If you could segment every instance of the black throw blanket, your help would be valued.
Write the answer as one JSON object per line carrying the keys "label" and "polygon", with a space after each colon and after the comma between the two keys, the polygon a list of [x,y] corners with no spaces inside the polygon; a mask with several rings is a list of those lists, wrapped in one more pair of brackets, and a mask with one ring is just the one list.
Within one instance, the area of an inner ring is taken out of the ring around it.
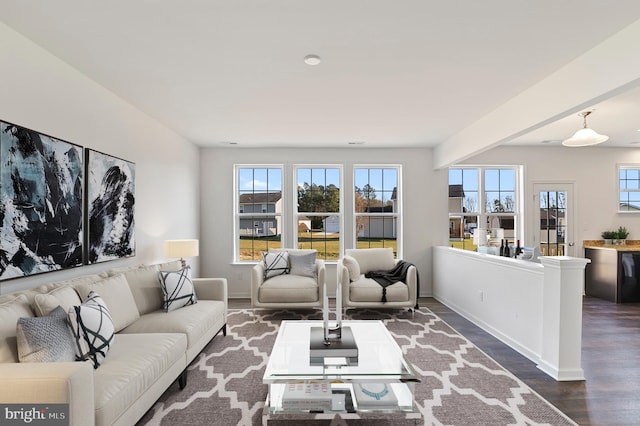
{"label": "black throw blanket", "polygon": [[[386,271],[371,271],[365,274],[365,277],[373,279],[381,285],[383,289],[383,293],[381,303],[387,303],[386,294],[386,287],[400,281],[406,284],[406,280],[409,267],[414,266],[413,264],[402,260],[400,260],[393,269]],[[417,288],[417,294],[419,294],[419,278],[416,268]],[[418,304],[416,299],[416,304],[415,309],[419,308]]]}

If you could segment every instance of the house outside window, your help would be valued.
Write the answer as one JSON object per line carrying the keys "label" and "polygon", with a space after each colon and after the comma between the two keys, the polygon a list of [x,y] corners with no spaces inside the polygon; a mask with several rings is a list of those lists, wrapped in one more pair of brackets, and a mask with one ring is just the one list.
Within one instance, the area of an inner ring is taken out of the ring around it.
{"label": "house outside window", "polygon": [[342,228],[342,196],[341,192],[342,170],[340,166],[317,166],[295,166],[295,177],[297,189],[297,196],[295,210],[297,217],[297,231],[295,245],[301,249],[315,249],[318,253],[318,258],[326,260],[338,260],[340,256]]}
{"label": "house outside window", "polygon": [[236,208],[235,221],[236,225],[235,256],[236,261],[254,261],[262,259],[262,252],[267,251],[271,248],[282,248],[283,216],[283,204],[282,181],[283,171],[281,166],[268,166],[236,165]]}
{"label": "house outside window", "polygon": [[399,186],[400,166],[354,166],[354,209],[356,248],[392,247],[396,257],[398,253],[398,241],[400,234],[400,220],[401,216],[399,194]]}
{"label": "house outside window", "polygon": [[520,231],[522,220],[518,189],[520,180],[520,167],[501,167],[484,166],[482,167],[454,167],[449,169],[449,238],[451,246],[469,250],[477,250],[477,245],[487,245],[487,241],[478,242],[478,238],[488,238],[484,235],[488,234],[492,244],[500,245],[500,240],[505,239],[511,244],[522,238]]}
{"label": "house outside window", "polygon": [[618,165],[619,197],[618,212],[623,213],[640,213],[640,165]]}

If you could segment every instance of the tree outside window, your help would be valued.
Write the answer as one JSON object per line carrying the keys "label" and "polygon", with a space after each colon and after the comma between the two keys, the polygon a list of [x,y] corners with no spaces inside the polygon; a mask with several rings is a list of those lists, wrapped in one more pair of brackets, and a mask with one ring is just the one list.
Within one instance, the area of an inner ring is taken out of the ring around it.
{"label": "tree outside window", "polygon": [[297,204],[296,208],[298,220],[297,233],[297,247],[301,249],[317,249],[319,259],[330,260],[336,260],[340,258],[342,216],[340,211],[341,201],[340,183],[341,179],[341,169],[337,167],[298,167],[296,171],[297,193]]}

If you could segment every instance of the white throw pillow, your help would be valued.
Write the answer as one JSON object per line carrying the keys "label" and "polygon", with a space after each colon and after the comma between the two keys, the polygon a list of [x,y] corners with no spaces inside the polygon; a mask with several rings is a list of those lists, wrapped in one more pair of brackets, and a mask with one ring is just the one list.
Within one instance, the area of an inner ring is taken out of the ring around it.
{"label": "white throw pillow", "polygon": [[264,276],[265,280],[274,276],[280,275],[288,273],[289,269],[289,265],[288,260],[289,254],[285,251],[278,252],[263,252]]}
{"label": "white throw pillow", "polygon": [[361,275],[360,268],[358,262],[354,257],[350,256],[344,256],[342,260],[344,266],[348,269],[350,281],[358,281]]}
{"label": "white throw pillow", "polygon": [[103,362],[108,352],[114,341],[114,327],[111,315],[106,305],[97,292],[91,291],[87,300],[81,305],[71,307],[68,312],[70,325],[75,338],[76,348],[76,358],[79,360],[91,360],[95,370]]}
{"label": "white throw pillow", "polygon": [[389,271],[395,267],[395,260],[392,248],[370,248],[368,249],[349,249],[345,250],[345,255],[351,256],[356,259],[359,265],[361,275],[371,271]]}
{"label": "white throw pillow", "polygon": [[191,278],[191,268],[188,266],[178,271],[159,271],[160,282],[164,297],[164,303],[163,307],[166,312],[169,312],[185,306],[195,304],[197,300],[193,285]]}

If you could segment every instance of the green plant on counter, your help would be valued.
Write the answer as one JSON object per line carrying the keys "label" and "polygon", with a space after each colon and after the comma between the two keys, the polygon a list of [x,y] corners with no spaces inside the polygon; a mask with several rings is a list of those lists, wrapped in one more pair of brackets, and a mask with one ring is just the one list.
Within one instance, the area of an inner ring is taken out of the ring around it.
{"label": "green plant on counter", "polygon": [[601,238],[606,239],[616,239],[617,237],[617,231],[603,231],[601,234]]}
{"label": "green plant on counter", "polygon": [[622,240],[627,239],[628,235],[629,237],[629,232],[625,227],[621,226],[620,226],[617,231],[615,231],[616,236],[612,238]]}

